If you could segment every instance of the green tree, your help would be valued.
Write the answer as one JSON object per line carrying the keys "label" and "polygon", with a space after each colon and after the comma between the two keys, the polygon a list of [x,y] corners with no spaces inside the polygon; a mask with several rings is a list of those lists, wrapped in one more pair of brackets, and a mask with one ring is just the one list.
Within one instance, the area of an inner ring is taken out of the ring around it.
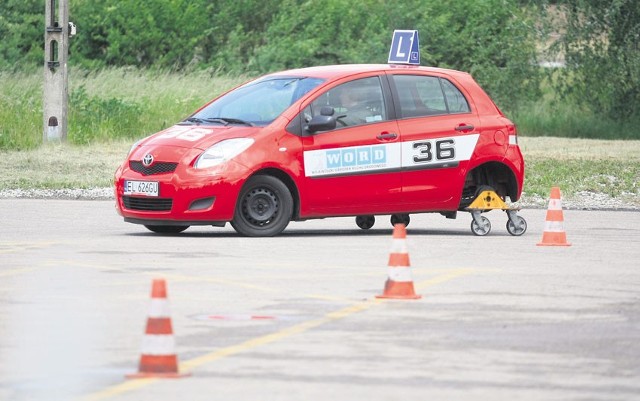
{"label": "green tree", "polygon": [[136,0],[106,0],[98,2],[87,0],[76,0],[70,18],[78,25],[79,35],[72,40],[72,51],[86,64],[103,65],[131,65],[147,67],[153,66],[181,68],[191,63],[198,63],[202,61],[207,38],[213,31],[208,17],[213,7],[210,2],[203,0],[151,0],[141,3]]}
{"label": "green tree", "polygon": [[248,65],[262,71],[326,64],[336,64],[370,62],[386,62],[386,56],[383,49],[387,46],[392,33],[385,30],[381,19],[382,11],[372,1],[354,0],[350,1],[338,0],[310,1],[282,0],[280,10],[266,30],[264,42],[256,48],[248,61]]}
{"label": "green tree", "polygon": [[538,96],[541,77],[536,64],[536,46],[537,34],[531,6],[525,7],[512,0],[459,0],[451,3],[438,0],[408,0],[401,2],[381,0],[330,0],[316,1],[282,0],[280,9],[265,33],[265,42],[247,53],[246,65],[258,71],[334,63],[386,63],[393,29],[415,29],[419,31],[423,65],[451,68],[470,72],[504,109],[515,110],[521,102]]}
{"label": "green tree", "polygon": [[636,0],[615,0],[611,1],[589,0],[567,0],[559,3],[560,9],[566,16],[566,32],[553,50],[564,55],[566,62],[566,68],[560,72],[556,85],[565,97],[570,98],[595,114],[618,120],[640,120],[640,48],[640,3]]}
{"label": "green tree", "polygon": [[[180,69],[196,67],[236,73],[257,74],[281,69],[326,64],[367,63],[386,63],[393,29],[415,29],[419,30],[423,65],[452,68],[470,72],[505,110],[515,110],[522,101],[536,97],[540,78],[536,64],[536,29],[531,11],[534,7],[519,0],[405,0],[401,2],[384,0],[149,0],[142,3],[136,0],[70,0],[70,19],[78,26],[78,35],[71,40],[70,65],[90,67],[129,66]],[[35,0],[3,0],[0,16],[0,32],[4,40],[0,43],[0,69],[29,63],[42,65],[44,6]]]}
{"label": "green tree", "polygon": [[44,47],[45,3],[37,0],[3,0],[0,4],[0,48],[0,69],[36,68],[43,65],[44,59]]}
{"label": "green tree", "polygon": [[269,69],[257,68],[252,58],[254,51],[268,41],[267,31],[274,16],[286,5],[284,0],[218,0],[213,10],[210,22],[211,31],[207,39],[206,58],[207,64],[218,70],[238,72],[242,73],[251,72],[256,73],[263,72]]}

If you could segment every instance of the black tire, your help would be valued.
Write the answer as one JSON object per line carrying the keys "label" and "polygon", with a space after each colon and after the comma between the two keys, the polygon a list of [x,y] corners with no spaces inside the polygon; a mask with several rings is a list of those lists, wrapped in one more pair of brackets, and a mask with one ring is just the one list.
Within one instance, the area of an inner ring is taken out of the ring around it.
{"label": "black tire", "polygon": [[493,186],[483,184],[476,187],[465,188],[463,192],[459,207],[459,210],[463,210],[473,203],[479,195],[483,192],[487,190],[494,191]]}
{"label": "black tire", "polygon": [[231,222],[232,227],[241,235],[251,237],[265,237],[274,236],[282,232],[290,222],[293,210],[293,199],[288,187],[274,176],[258,175],[249,179],[242,188],[236,206],[234,218]]}
{"label": "black tire", "polygon": [[394,226],[399,223],[401,223],[405,225],[406,228],[408,226],[410,222],[410,218],[409,214],[395,214],[390,216],[390,221],[393,227]]}
{"label": "black tire", "polygon": [[146,228],[151,231],[160,234],[177,234],[182,232],[186,230],[190,226],[185,226],[163,225],[145,225]]}
{"label": "black tire", "polygon": [[375,216],[371,215],[363,215],[361,216],[356,216],[356,223],[359,228],[366,230],[372,228],[375,223]]}

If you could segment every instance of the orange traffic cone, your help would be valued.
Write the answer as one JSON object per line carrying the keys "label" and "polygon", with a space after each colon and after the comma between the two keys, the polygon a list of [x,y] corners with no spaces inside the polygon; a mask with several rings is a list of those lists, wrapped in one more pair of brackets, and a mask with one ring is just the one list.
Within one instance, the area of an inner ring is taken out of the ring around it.
{"label": "orange traffic cone", "polygon": [[376,295],[376,298],[409,299],[418,299],[422,297],[415,294],[413,282],[410,269],[409,256],[406,243],[406,228],[404,224],[400,223],[394,225],[392,249],[389,258],[388,267],[389,265],[388,278],[385,284],[384,293],[381,295]]}
{"label": "orange traffic cone", "polygon": [[548,207],[543,235],[541,242],[536,245],[539,246],[570,246],[571,244],[567,242],[566,233],[564,229],[564,223],[561,196],[559,187],[552,187]]}
{"label": "orange traffic cone", "polygon": [[154,279],[152,285],[151,303],[143,341],[138,373],[126,375],[127,378],[176,378],[188,375],[178,373],[178,365],[177,356],[174,351],[175,343],[173,336],[172,326],[166,288],[166,284],[164,279]]}

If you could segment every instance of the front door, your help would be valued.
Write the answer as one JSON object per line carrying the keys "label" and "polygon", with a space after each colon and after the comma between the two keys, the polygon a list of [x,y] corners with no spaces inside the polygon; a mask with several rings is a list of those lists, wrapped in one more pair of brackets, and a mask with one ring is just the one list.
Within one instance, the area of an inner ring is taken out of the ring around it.
{"label": "front door", "polygon": [[389,120],[380,78],[375,76],[353,80],[334,87],[320,95],[303,110],[306,120],[319,113],[322,108],[328,106],[333,108],[337,123],[336,129],[302,137],[304,153],[304,176],[301,188],[301,214],[306,216],[323,215],[347,215],[385,213],[400,201],[401,192],[400,165],[401,146],[396,120]]}

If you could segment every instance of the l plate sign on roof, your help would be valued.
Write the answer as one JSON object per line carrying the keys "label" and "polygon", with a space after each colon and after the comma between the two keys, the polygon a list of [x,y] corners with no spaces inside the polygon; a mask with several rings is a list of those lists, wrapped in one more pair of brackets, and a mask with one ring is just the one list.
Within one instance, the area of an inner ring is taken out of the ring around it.
{"label": "l plate sign on roof", "polygon": [[419,43],[418,32],[417,30],[394,30],[393,37],[388,60],[388,64],[406,64],[419,65],[420,63]]}

